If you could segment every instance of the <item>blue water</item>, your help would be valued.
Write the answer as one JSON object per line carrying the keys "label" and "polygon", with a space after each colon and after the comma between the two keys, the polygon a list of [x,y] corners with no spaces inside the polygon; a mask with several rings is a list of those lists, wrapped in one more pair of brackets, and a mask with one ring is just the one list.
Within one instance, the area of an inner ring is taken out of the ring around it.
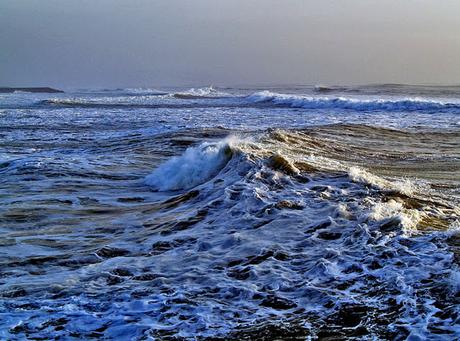
{"label": "blue water", "polygon": [[231,339],[284,336],[371,339],[454,339],[459,337],[459,272],[458,267],[460,216],[460,86],[375,85],[354,87],[297,86],[262,88],[198,88],[69,90],[62,94],[0,93],[0,339],[152,339],[216,337]]}

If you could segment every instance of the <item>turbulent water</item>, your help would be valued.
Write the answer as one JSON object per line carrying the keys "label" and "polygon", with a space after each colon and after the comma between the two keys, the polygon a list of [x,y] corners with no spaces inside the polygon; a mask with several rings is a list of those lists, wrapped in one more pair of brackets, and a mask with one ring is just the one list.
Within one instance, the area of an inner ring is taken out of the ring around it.
{"label": "turbulent water", "polygon": [[460,87],[382,85],[359,87],[327,87],[156,89],[79,90],[60,94],[1,94],[0,102],[0,339],[209,339],[272,339],[276,337],[382,339],[460,339]]}

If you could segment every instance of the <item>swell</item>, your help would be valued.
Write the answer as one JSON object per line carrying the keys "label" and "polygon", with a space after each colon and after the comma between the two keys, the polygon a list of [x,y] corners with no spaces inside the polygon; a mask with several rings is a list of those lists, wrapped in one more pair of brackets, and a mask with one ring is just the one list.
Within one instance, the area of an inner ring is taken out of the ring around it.
{"label": "swell", "polygon": [[284,106],[307,109],[339,109],[359,111],[435,111],[460,110],[460,103],[456,102],[442,101],[429,99],[417,98],[389,99],[369,99],[341,97],[317,97],[283,94],[275,93],[268,91],[261,91],[248,96],[248,100],[257,103],[269,103],[279,106]]}
{"label": "swell", "polygon": [[348,171],[353,168],[366,170],[380,177],[388,179],[387,184],[393,183],[394,187],[401,189],[411,181],[422,191],[418,196],[423,197],[424,191],[428,191],[427,195],[444,197],[443,201],[451,201],[453,205],[460,203],[460,183],[459,179],[460,169],[460,130],[438,130],[426,131],[400,130],[361,125],[339,124],[302,129],[286,130],[274,130],[270,132],[268,140],[273,148],[279,148],[289,155],[300,160],[305,160],[324,169]]}
{"label": "swell", "polygon": [[[385,97],[365,96],[344,97],[339,95],[332,96],[285,94],[267,91],[262,91],[247,95],[219,92],[211,87],[205,88],[191,89],[183,92],[151,93],[146,92],[116,93],[100,98],[96,97],[88,98],[56,98],[41,100],[34,104],[38,106],[98,108],[126,108],[130,107],[137,108],[190,108],[207,107],[211,108],[220,107],[236,108],[241,107],[268,108],[285,107],[309,110],[341,110],[357,112],[417,112],[436,113],[441,112],[460,113],[460,102],[452,99],[442,99],[434,97],[399,97],[394,94]],[[348,88],[318,86],[312,90],[317,93],[326,92],[349,92]]]}
{"label": "swell", "polygon": [[[272,130],[245,137],[232,137],[216,142],[190,147],[180,156],[174,157],[153,171],[146,179],[147,184],[160,191],[190,189],[216,178],[232,157],[239,159],[228,166],[247,162],[259,164],[282,173],[296,181],[307,181],[311,174],[321,174],[325,177],[345,177],[343,181],[355,182],[382,191],[382,195],[390,200],[400,201],[404,207],[422,207],[429,203],[440,208],[441,225],[447,228],[455,222],[455,218],[446,218],[450,212],[455,217],[460,213],[455,206],[460,202],[460,182],[457,176],[460,172],[458,145],[459,132],[444,134],[436,132],[424,134],[422,138],[417,133],[358,125],[335,125],[299,130]],[[425,217],[433,217],[432,213]]]}
{"label": "swell", "polygon": [[[404,144],[427,160],[457,139],[456,132],[447,137],[435,132],[422,136],[408,132],[363,126],[334,125],[306,129],[255,131],[225,131],[221,129],[194,129],[129,140],[114,140],[80,159],[67,158],[60,153],[22,163],[20,167],[35,167],[35,178],[21,178],[21,174],[9,174],[18,166],[16,160],[2,168],[2,185],[7,186],[2,213],[2,250],[9,255],[2,260],[0,295],[0,312],[9,318],[0,321],[1,338],[111,338],[255,339],[263,337],[297,336],[384,339],[399,339],[417,335],[421,338],[459,336],[458,322],[452,322],[458,315],[458,269],[445,240],[455,233],[449,224],[459,216],[452,204],[438,200],[416,182],[404,183],[404,172],[395,178],[381,176],[366,165],[404,158]],[[63,172],[42,179],[44,171],[57,165],[65,170],[78,168],[89,175],[95,170],[114,177],[74,179]],[[395,140],[399,155],[387,155]],[[424,138],[437,147],[430,153]],[[448,154],[459,152],[451,145]]]}
{"label": "swell", "polygon": [[267,105],[256,105],[249,103],[160,103],[156,104],[140,103],[90,103],[82,101],[52,100],[43,100],[38,103],[38,106],[49,106],[63,108],[83,108],[106,109],[127,109],[131,108],[148,109],[189,109],[206,107],[207,108],[233,108],[256,107],[263,107]]}
{"label": "swell", "polygon": [[[237,338],[247,335],[255,336],[264,333],[275,337],[273,329],[293,328],[298,321],[308,322],[309,328],[296,327],[294,334],[319,336],[338,333],[344,336],[373,336],[378,338],[407,336],[414,331],[426,338],[435,332],[420,312],[456,302],[451,276],[455,276],[455,269],[448,277],[442,274],[456,267],[444,241],[454,230],[460,214],[456,206],[433,197],[415,182],[382,177],[335,156],[342,153],[340,144],[322,139],[311,130],[274,130],[233,140],[231,158],[222,166],[217,167],[211,177],[202,179],[192,187],[182,187],[189,192],[169,199],[188,209],[195,207],[197,214],[168,226],[158,225],[164,237],[194,230],[187,236],[207,236],[198,250],[212,250],[219,254],[217,268],[220,284],[234,288],[226,292],[233,301],[237,296],[249,305],[251,310],[239,309],[237,325],[230,319],[226,328],[217,335]],[[362,126],[320,127],[330,134],[346,128],[348,138],[373,131],[391,138],[405,136],[406,132]],[[189,148],[172,166],[163,168],[161,179],[170,179],[163,171],[169,170],[171,178],[177,173],[176,166],[187,162],[203,167],[202,161],[196,162],[206,144]],[[267,315],[276,311],[275,327],[267,323]],[[443,325],[443,316],[431,316],[435,325]],[[377,317],[382,314],[393,317],[391,325]],[[158,252],[172,248],[169,244],[157,244]],[[433,286],[422,281],[429,278],[439,278]],[[327,321],[334,322],[337,328],[324,327]],[[408,134],[407,141],[417,140],[417,135]],[[438,262],[450,263],[443,270]],[[207,157],[207,161],[215,165],[214,157]],[[179,173],[186,177],[196,172]],[[220,296],[215,302],[219,305],[222,300]],[[225,148],[220,148],[217,153],[224,153]],[[360,298],[350,303],[350,297]],[[347,326],[355,331],[347,333]],[[354,330],[360,324],[361,332]],[[455,331],[444,325],[445,330]],[[374,163],[380,158],[374,155]],[[226,236],[220,241],[220,233]]]}

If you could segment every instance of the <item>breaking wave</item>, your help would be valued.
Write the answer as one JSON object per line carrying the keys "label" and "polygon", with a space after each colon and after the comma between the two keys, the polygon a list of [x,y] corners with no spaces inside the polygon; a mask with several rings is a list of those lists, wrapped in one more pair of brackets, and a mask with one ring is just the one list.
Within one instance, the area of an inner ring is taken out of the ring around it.
{"label": "breaking wave", "polygon": [[210,86],[203,88],[192,88],[188,90],[176,92],[163,92],[146,89],[137,89],[125,90],[115,96],[84,96],[71,98],[67,97],[62,98],[58,97],[38,101],[37,105],[96,107],[123,107],[127,106],[140,107],[191,107],[195,106],[206,107],[252,107],[256,108],[279,107],[287,107],[314,110],[323,110],[327,109],[334,110],[347,110],[357,112],[425,112],[429,113],[438,112],[447,112],[460,115],[460,101],[454,100],[444,100],[420,97],[411,97],[399,98],[394,96],[383,98],[374,98],[370,96],[356,96],[352,97],[338,96],[327,96],[319,94],[336,91],[345,93],[349,90],[344,88],[326,87],[318,87],[313,90],[317,95],[306,95],[284,94],[264,90],[249,95],[233,94],[219,91]]}
{"label": "breaking wave", "polygon": [[185,189],[189,189],[198,185],[208,180],[219,172],[225,165],[232,156],[232,139],[230,139],[215,143],[204,143],[196,147],[191,147],[186,150],[183,155],[171,159],[161,165],[145,178],[145,183],[157,190],[163,191]]}
{"label": "breaking wave", "polygon": [[198,99],[202,98],[207,99],[205,98],[211,99],[213,98],[232,97],[230,94],[218,91],[211,86],[207,87],[199,88],[192,88],[186,91],[182,92],[173,93],[172,96],[179,99]]}
{"label": "breaking wave", "polygon": [[[396,110],[385,91],[380,101],[369,101],[288,95],[262,92],[248,98],[243,95],[254,89],[237,89],[242,96],[222,99],[177,99],[169,89],[167,95],[126,95],[126,89],[106,93],[53,95],[55,106],[32,110],[0,109],[2,142],[0,170],[2,184],[0,252],[2,256],[0,275],[0,339],[182,339],[186,340],[303,338],[320,339],[459,339],[460,275],[458,264],[460,250],[459,133],[453,96],[449,102],[435,101],[435,105],[449,107],[452,112],[434,116],[429,111],[369,115],[364,111],[386,106]],[[58,104],[67,99],[70,107],[79,102],[120,105],[116,110],[75,110]],[[296,107],[328,108],[352,106],[358,113],[342,110],[288,110],[296,98]],[[208,96],[212,89],[184,91],[189,96]],[[27,103],[48,97],[29,95]],[[236,103],[242,107],[229,109],[227,103]],[[149,105],[161,105],[161,110],[151,110]],[[199,103],[198,110],[183,110]],[[434,104],[422,99],[426,108]],[[163,110],[171,102],[178,106]],[[287,87],[279,92],[298,91]]]}
{"label": "breaking wave", "polygon": [[[301,131],[284,131],[276,130],[258,134],[248,143],[243,139],[205,143],[189,148],[180,156],[172,158],[149,175],[151,185],[161,190],[198,188],[170,199],[175,203],[197,196],[202,200],[191,200],[183,205],[197,210],[198,214],[177,223],[179,231],[192,230],[191,236],[207,236],[199,241],[199,253],[219,254],[214,264],[212,260],[206,270],[212,274],[211,278],[225,288],[214,295],[213,309],[238,316],[239,321],[236,326],[231,319],[212,334],[202,329],[198,333],[203,336],[222,336],[239,339],[248,330],[249,335],[260,335],[267,330],[254,328],[260,322],[265,323],[272,313],[294,326],[297,318],[309,324],[305,328],[314,335],[329,321],[342,321],[333,333],[346,333],[343,327],[365,325],[365,334],[378,338],[417,335],[423,339],[432,335],[431,322],[456,336],[458,331],[444,323],[440,314],[425,316],[422,311],[436,311],[438,305],[451,305],[458,288],[458,270],[446,271],[445,264],[454,265],[444,243],[450,233],[431,233],[437,229],[446,232],[458,223],[458,212],[441,202],[427,201],[423,197],[424,188],[409,180],[386,178],[354,165],[352,156],[347,160],[335,158],[329,151],[331,142]],[[210,317],[209,307],[202,305],[197,297],[193,304],[198,304],[195,313],[201,320]],[[383,314],[394,316],[390,324],[373,317],[363,322],[363,316],[373,316]],[[192,337],[196,331],[194,322],[185,319],[188,328],[185,337]],[[228,148],[238,152],[238,162],[228,162]],[[344,322],[339,316],[359,316],[356,321]],[[175,313],[186,314],[186,307],[174,306]],[[425,280],[438,277],[437,285],[430,286]],[[440,302],[438,290],[445,290],[447,297]],[[235,307],[235,295],[241,299]],[[233,303],[228,307],[227,294]],[[321,157],[311,156],[316,151]]]}
{"label": "breaking wave", "polygon": [[[98,96],[89,96],[85,94],[82,96],[70,98],[69,97],[61,98],[52,98],[38,101],[36,104],[43,106],[49,105],[53,106],[80,107],[125,107],[129,106],[136,107],[169,107],[167,106],[178,107],[192,105],[195,101],[188,100],[202,100],[201,105],[205,106],[208,104],[202,101],[211,100],[216,100],[230,98],[238,99],[241,97],[229,95],[231,94],[218,91],[212,87],[206,87],[204,88],[194,88],[181,92],[164,92],[153,89],[123,89],[118,91],[110,96],[103,92]],[[238,103],[229,103],[234,106]],[[207,103],[212,106],[216,104],[211,103]]]}
{"label": "breaking wave", "polygon": [[350,178],[354,181],[363,183],[375,186],[381,189],[388,189],[395,190],[403,194],[408,195],[412,195],[416,190],[416,186],[413,182],[408,179],[404,179],[396,180],[391,181],[378,176],[369,172],[364,169],[355,166],[349,167],[349,174]]}
{"label": "breaking wave", "polygon": [[460,102],[446,102],[417,98],[391,99],[364,99],[341,97],[316,97],[274,93],[269,91],[261,91],[248,96],[247,99],[255,103],[263,103],[267,102],[275,105],[309,109],[340,109],[360,111],[416,111],[420,110],[427,111],[441,111],[451,109],[460,110]]}

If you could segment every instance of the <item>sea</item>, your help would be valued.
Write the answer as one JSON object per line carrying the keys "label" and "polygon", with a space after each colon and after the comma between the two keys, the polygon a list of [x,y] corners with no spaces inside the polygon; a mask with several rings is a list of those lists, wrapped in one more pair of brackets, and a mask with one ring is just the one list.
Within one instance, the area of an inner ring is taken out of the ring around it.
{"label": "sea", "polygon": [[0,340],[271,340],[275,339],[437,340],[460,339],[460,86],[419,86],[384,84],[360,86],[311,86],[79,89],[58,93],[29,93],[20,91],[0,95]]}

